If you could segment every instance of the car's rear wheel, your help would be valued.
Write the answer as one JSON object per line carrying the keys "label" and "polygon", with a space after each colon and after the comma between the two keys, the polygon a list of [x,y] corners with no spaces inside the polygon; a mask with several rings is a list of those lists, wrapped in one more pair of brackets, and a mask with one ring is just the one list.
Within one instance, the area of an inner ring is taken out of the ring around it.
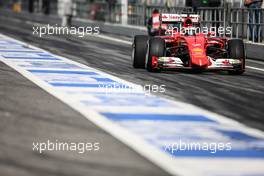
{"label": "car's rear wheel", "polygon": [[134,68],[145,68],[145,58],[147,50],[147,42],[149,38],[148,36],[144,35],[136,35],[134,38],[134,40],[132,48],[132,63]]}
{"label": "car's rear wheel", "polygon": [[146,59],[147,57],[146,69],[151,72],[157,72],[161,70],[157,68],[153,68],[152,65],[152,60],[153,56],[158,57],[166,56],[165,55],[165,40],[161,38],[151,38],[149,41],[148,45],[148,49]]}
{"label": "car's rear wheel", "polygon": [[240,66],[239,64],[237,68],[233,69],[235,70],[228,71],[229,74],[238,75],[242,74],[245,70],[245,57],[246,57],[245,53],[245,49],[243,41],[240,39],[232,39],[228,41],[227,45],[228,49],[227,48],[229,58],[236,59],[240,60],[242,64]]}

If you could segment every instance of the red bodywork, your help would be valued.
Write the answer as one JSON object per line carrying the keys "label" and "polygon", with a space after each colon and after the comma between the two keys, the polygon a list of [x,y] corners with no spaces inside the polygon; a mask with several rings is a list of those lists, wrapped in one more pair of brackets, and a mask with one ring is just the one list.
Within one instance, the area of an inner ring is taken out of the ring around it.
{"label": "red bodywork", "polygon": [[[187,67],[194,68],[206,68],[212,64],[208,58],[207,48],[211,47],[212,46],[216,46],[220,49],[224,49],[225,45],[226,39],[222,38],[211,38],[203,34],[198,34],[195,36],[184,36],[179,33],[174,34],[176,35],[170,36],[159,36],[159,37],[164,39],[165,41],[167,46],[169,45],[171,49],[169,50],[174,54],[170,55],[174,57],[178,57],[177,54],[183,52],[187,52],[189,56],[189,64],[185,66]],[[158,67],[158,57],[153,56],[153,67]],[[217,55],[217,52],[215,52],[214,55]],[[224,53],[219,52],[220,55]]]}
{"label": "red bodywork", "polygon": [[[194,35],[183,34],[180,32],[174,32],[170,31],[174,34],[170,35],[164,35],[156,36],[164,39],[166,43],[166,49],[169,49],[169,56],[174,57],[178,57],[184,60],[183,56],[189,58],[186,58],[188,64],[184,64],[184,68],[191,68],[208,69],[213,63],[215,58],[225,58],[227,53],[225,52],[226,47],[226,43],[227,39],[222,37],[214,37],[210,36],[214,33],[210,33],[206,35],[202,33],[198,33]],[[152,64],[153,68],[162,67],[159,63],[159,58],[154,56],[152,58]],[[186,18],[183,24],[183,28],[192,28],[192,23],[190,23],[189,18]],[[231,69],[231,65],[227,59],[222,62],[224,67],[228,69],[229,65]],[[170,61],[171,63],[174,61],[169,59],[168,57],[167,66],[162,66],[164,68],[173,68],[176,66],[170,66]],[[216,50],[212,53],[208,52],[213,46]],[[185,22],[188,21],[188,23]]]}
{"label": "red bodywork", "polygon": [[[160,34],[155,38],[162,38],[165,43],[164,55],[163,56],[158,48],[156,51],[159,51],[159,55],[157,55],[150,53],[150,49],[148,49],[145,62],[145,67],[149,70],[174,69],[186,69],[211,70],[215,70],[240,71],[237,73],[242,73],[245,68],[245,58],[230,58],[230,47],[228,51],[228,39],[224,37],[216,37],[215,32],[210,32],[206,34],[199,32],[197,33],[196,29],[199,28],[199,15],[173,14],[161,14],[160,19],[160,25],[158,34]],[[180,25],[180,30],[176,30],[174,26]],[[160,42],[158,46],[163,46],[161,40],[155,40]],[[148,66],[151,65],[151,68]]]}

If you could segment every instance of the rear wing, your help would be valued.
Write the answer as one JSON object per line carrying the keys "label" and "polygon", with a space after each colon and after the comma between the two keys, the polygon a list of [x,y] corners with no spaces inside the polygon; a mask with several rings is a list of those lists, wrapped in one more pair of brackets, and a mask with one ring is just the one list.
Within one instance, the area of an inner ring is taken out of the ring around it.
{"label": "rear wing", "polygon": [[192,20],[192,23],[199,23],[200,19],[200,15],[194,14],[176,14],[162,13],[161,16],[161,22],[164,23],[182,22],[186,22],[185,21],[187,18]]}

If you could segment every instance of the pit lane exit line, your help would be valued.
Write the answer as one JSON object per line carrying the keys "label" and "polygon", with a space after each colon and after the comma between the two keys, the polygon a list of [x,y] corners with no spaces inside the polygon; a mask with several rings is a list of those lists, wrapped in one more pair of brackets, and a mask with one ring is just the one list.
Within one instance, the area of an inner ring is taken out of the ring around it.
{"label": "pit lane exit line", "polygon": [[246,66],[246,68],[248,68],[260,71],[264,72],[264,69],[259,68],[250,66]]}

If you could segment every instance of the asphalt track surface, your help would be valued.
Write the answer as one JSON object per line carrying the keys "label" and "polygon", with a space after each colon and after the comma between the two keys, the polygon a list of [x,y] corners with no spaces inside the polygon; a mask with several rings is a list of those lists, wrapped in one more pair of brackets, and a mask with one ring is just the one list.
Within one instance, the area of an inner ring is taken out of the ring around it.
{"label": "asphalt track surface", "polygon": [[[88,171],[90,175],[165,175],[167,174],[106,133],[96,127],[80,115],[33,84],[5,65],[1,63],[0,68],[1,87],[0,114],[3,119],[1,123],[0,170],[10,175],[37,175],[86,175]],[[130,58],[131,46],[126,44],[95,37],[80,38],[72,36],[49,36],[41,38],[32,35],[32,25],[17,21],[7,20],[2,20],[0,24],[0,32],[7,35],[68,58],[101,70],[129,81],[143,85],[166,85],[166,93],[160,95],[173,99],[184,101],[236,120],[252,127],[264,130],[263,116],[264,98],[264,71],[248,68],[243,76],[230,76],[223,72],[195,74],[178,72],[160,73],[150,73],[144,70],[136,70],[132,68]],[[106,146],[103,151],[81,155],[73,153],[50,153],[40,156],[32,153],[32,140],[43,140],[56,138],[64,140],[93,141],[98,140],[102,146]],[[259,61],[247,60],[247,66],[263,69],[264,63]]]}
{"label": "asphalt track surface", "polygon": [[[148,175],[151,176],[170,175],[165,172],[113,137],[90,122],[84,117],[28,80],[18,73],[4,64],[0,62],[0,121],[0,175],[13,176],[39,176],[43,175],[56,176],[123,176]],[[57,140],[63,142],[100,142],[100,150],[96,152],[87,152],[80,154],[74,151],[59,151],[47,151],[41,154],[37,152],[33,152],[33,142],[45,142],[48,140],[53,141]],[[28,32],[23,34],[20,33],[14,34],[22,37],[30,34],[29,29]],[[7,32],[12,35],[11,30],[0,29],[1,32]]]}

